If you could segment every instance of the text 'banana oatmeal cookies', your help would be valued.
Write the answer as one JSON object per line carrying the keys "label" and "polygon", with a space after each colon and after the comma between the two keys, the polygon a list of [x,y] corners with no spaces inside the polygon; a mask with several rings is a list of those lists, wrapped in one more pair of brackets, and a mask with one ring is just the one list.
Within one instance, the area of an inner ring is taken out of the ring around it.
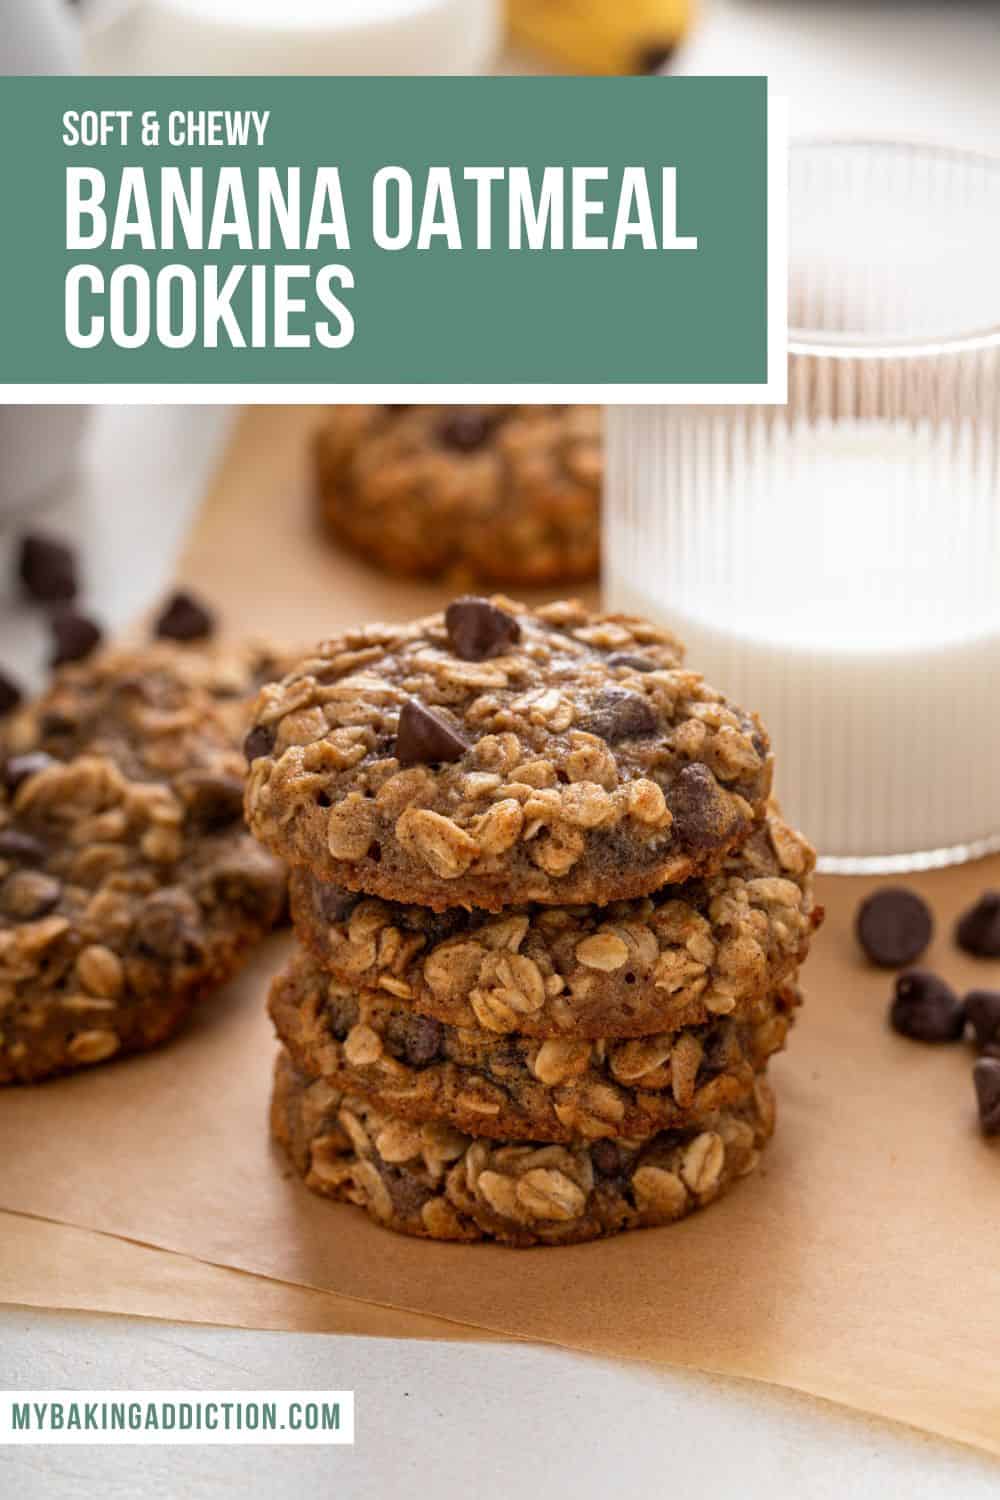
{"label": "text 'banana oatmeal cookies'", "polygon": [[431,1238],[553,1245],[673,1221],[710,1202],[753,1167],[774,1123],[766,1063],[783,1046],[801,999],[797,977],[822,914],[812,896],[813,851],[770,801],[772,758],[764,726],[702,682],[671,635],[635,617],[591,615],[571,601],[532,611],[505,598],[462,597],[441,614],[407,625],[366,627],[329,641],[258,697],[246,743],[248,821],[261,842],[291,864],[292,918],[301,946],[271,987],[270,1011],[281,1043],[272,1108],[272,1131],[310,1188],[360,1205],[385,1226]]}
{"label": "text 'banana oatmeal cookies'", "polygon": [[330,533],[368,561],[398,575],[448,576],[455,582],[524,586],[575,583],[597,576],[599,562],[603,455],[600,408],[593,406],[401,406],[347,405],[331,408],[316,439],[315,456],[320,517]]}

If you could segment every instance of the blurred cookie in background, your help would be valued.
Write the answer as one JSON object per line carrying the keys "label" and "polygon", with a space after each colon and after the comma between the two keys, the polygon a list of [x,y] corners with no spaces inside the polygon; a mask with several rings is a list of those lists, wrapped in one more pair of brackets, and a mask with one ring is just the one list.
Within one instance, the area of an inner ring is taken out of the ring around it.
{"label": "blurred cookie in background", "polygon": [[597,406],[401,406],[349,405],[332,408],[315,444],[319,508],[330,533],[374,564],[396,574],[447,578],[453,582],[543,585],[588,580],[599,572],[603,455],[601,413]]}

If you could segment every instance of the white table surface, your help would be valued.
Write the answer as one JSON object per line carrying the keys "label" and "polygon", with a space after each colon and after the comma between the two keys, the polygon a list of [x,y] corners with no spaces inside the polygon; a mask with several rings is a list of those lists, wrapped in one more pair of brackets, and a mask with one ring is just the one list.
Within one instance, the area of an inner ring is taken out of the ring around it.
{"label": "white table surface", "polygon": [[[54,1500],[93,1496],[207,1500],[240,1490],[250,1500],[297,1495],[312,1478],[329,1494],[387,1500],[424,1488],[438,1500],[542,1495],[555,1490],[580,1500],[616,1493],[640,1497],[662,1493],[788,1500],[879,1500],[898,1493],[912,1500],[977,1500],[999,1493],[1000,1465],[969,1451],[766,1386],[607,1362],[534,1345],[424,1343],[227,1330],[0,1307],[0,1387],[355,1388],[359,1405],[355,1449],[0,1448],[0,1494]],[[769,72],[774,90],[791,98],[793,130],[874,130],[1000,147],[1000,0],[930,5],[824,0],[704,0],[705,21],[681,60],[685,72]],[[97,413],[84,477],[48,514],[85,535],[87,590],[110,626],[121,623],[160,592],[231,417],[227,410],[133,409]],[[39,623],[0,598],[1,663],[36,674],[45,649]]]}

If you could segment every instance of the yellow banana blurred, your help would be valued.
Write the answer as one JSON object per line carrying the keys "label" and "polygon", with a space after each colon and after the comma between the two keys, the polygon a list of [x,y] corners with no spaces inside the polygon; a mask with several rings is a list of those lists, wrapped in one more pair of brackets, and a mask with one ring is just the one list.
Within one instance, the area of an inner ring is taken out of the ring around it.
{"label": "yellow banana blurred", "polygon": [[654,72],[662,64],[691,24],[696,0],[507,0],[510,35],[516,43],[540,53],[567,71],[595,74],[629,74]]}

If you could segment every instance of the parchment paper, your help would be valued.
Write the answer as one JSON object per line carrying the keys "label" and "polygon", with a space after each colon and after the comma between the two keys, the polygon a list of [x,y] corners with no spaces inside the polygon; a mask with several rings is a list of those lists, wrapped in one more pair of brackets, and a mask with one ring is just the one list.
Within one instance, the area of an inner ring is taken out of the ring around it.
{"label": "parchment paper", "polygon": [[[435,1245],[389,1235],[356,1211],[316,1199],[288,1174],[268,1143],[265,1122],[274,1045],[263,1011],[263,991],[289,940],[270,942],[243,978],[172,1045],[158,1053],[43,1086],[0,1092],[0,1205],[338,1294],[594,1351],[677,1363],[791,1386],[1000,1453],[1000,1155],[977,1135],[969,1049],[929,1047],[896,1038],[884,1023],[891,977],[863,966],[850,935],[854,907],[873,882],[830,879],[820,886],[830,917],[806,972],[808,1001],[788,1054],[775,1064],[780,1126],[762,1171],[709,1211],[677,1226],[555,1252]],[[300,481],[285,482],[306,416],[262,410],[250,415],[213,496],[184,574],[225,602],[232,627],[318,636],[348,618],[409,612],[415,591],[386,585],[307,539]],[[960,987],[1000,985],[1000,964],[975,962],[950,946],[954,915],[986,886],[1000,884],[1000,859],[915,878],[938,914],[939,935],[927,960]]]}
{"label": "parchment paper", "polygon": [[118,1237],[12,1213],[0,1213],[0,1303],[136,1316],[234,1327],[401,1338],[425,1338],[480,1341],[494,1337],[484,1330],[219,1267],[183,1255],[129,1242]]}

